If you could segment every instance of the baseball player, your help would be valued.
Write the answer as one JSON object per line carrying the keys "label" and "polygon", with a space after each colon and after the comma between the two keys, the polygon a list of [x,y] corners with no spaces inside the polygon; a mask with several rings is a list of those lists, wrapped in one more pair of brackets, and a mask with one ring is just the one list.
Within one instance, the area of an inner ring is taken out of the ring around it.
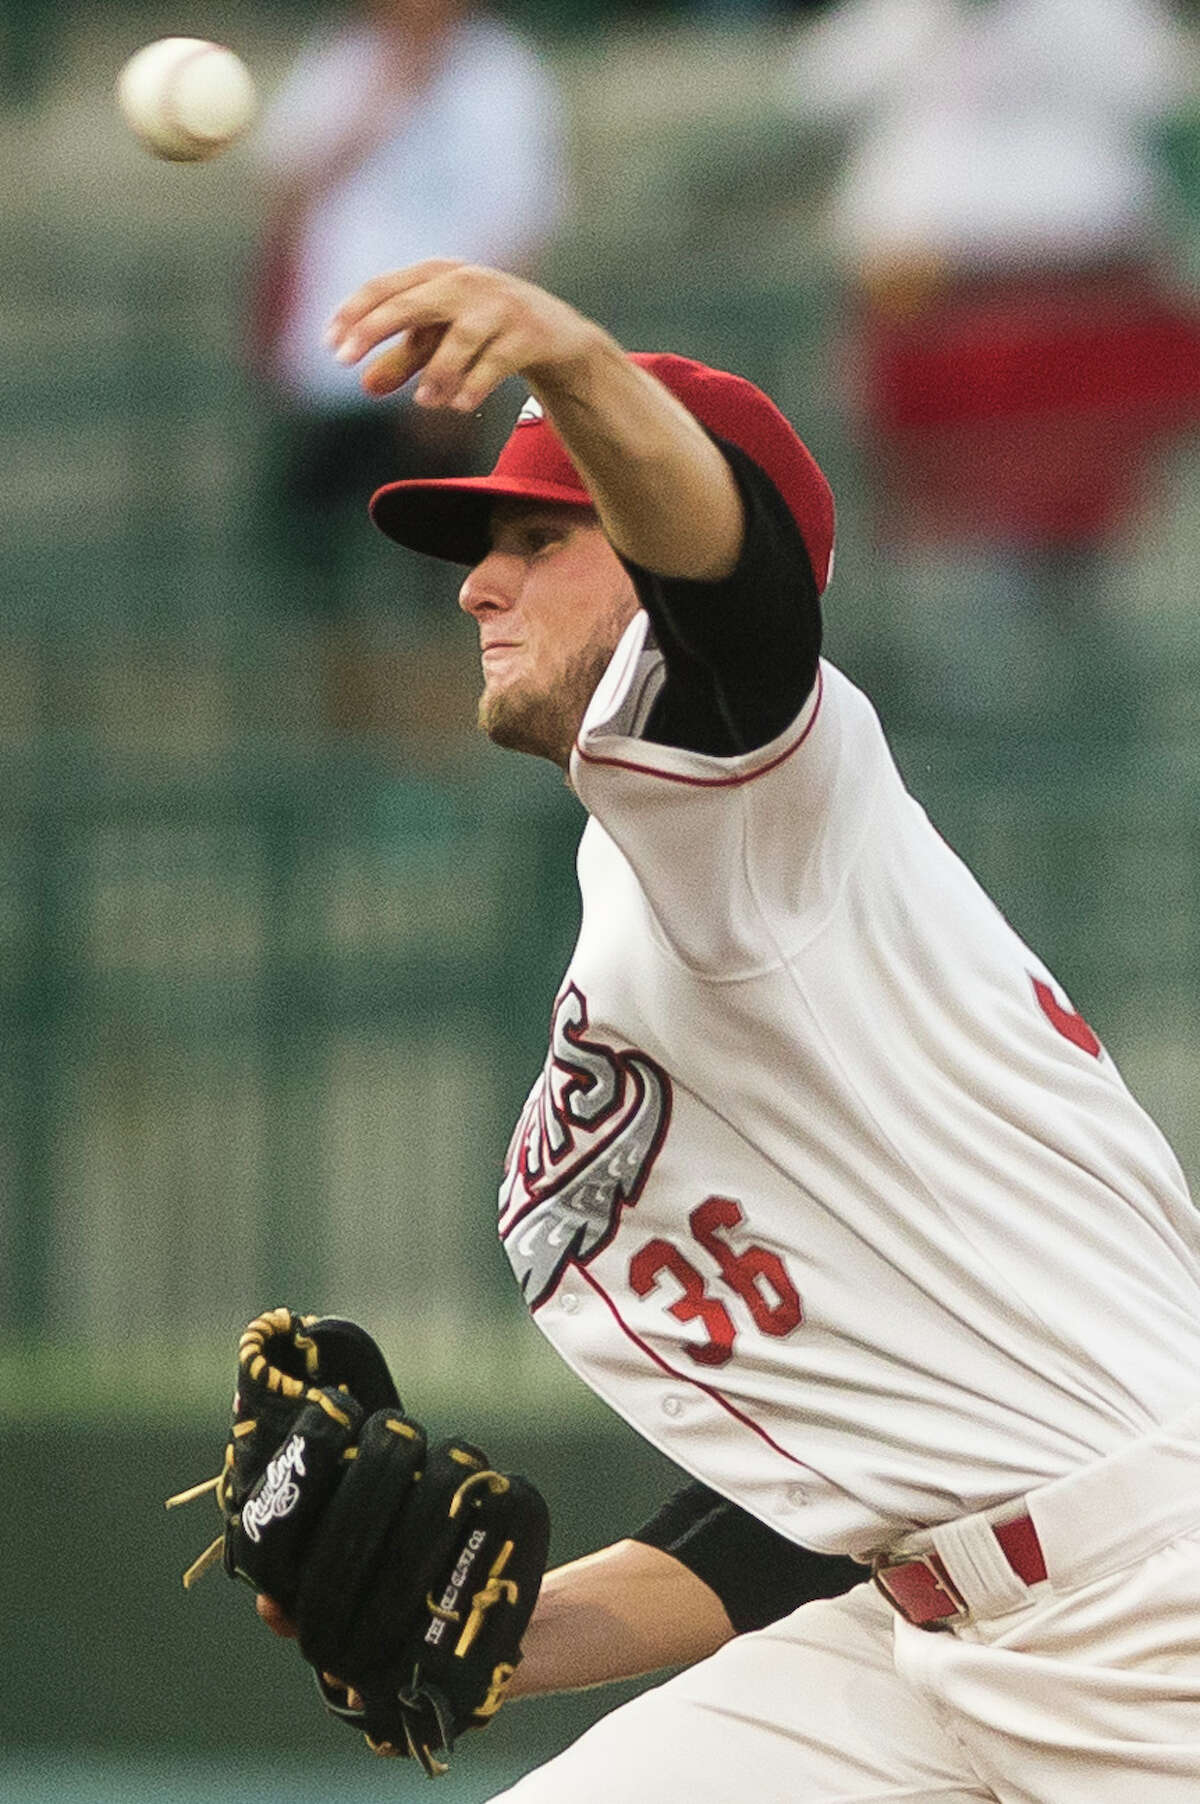
{"label": "baseball player", "polygon": [[820,601],[833,564],[834,506],[821,470],[768,396],[741,378],[670,355],[631,355],[560,299],[502,273],[437,260],[366,283],[334,316],[329,345],[380,396],[416,376],[418,404],[469,412],[514,374],[531,393],[491,475],[389,484],[372,501],[374,521],[399,544],[467,566],[459,603],[480,629],[482,728],[497,742],[559,763],[589,816],[578,853],[582,931],[553,1009],[548,1056],[511,1140],[500,1198],[500,1234],[529,1309],[569,1365],[694,1480],[641,1532],[546,1576],[510,1694],[553,1691],[683,1665],[505,1795],[524,1804],[815,1804],[816,1800],[1036,1804],[1196,1804],[1200,1771],[1200,1234],[1179,1166],[1087,1023],[930,824],[901,781],[870,703],[820,652]]}

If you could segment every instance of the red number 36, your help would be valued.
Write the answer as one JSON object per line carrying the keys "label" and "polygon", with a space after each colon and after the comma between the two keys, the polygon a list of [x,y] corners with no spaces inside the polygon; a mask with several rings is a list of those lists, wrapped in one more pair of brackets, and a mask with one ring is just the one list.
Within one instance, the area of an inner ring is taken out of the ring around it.
{"label": "red number 36", "polygon": [[[729,1197],[711,1196],[692,1211],[688,1221],[694,1241],[716,1263],[722,1283],[744,1303],[757,1329],[777,1338],[791,1333],[804,1320],[800,1296],[779,1255],[756,1244],[738,1252],[722,1234],[739,1226],[745,1219],[740,1205]],[[738,1329],[725,1300],[708,1292],[705,1278],[683,1251],[666,1239],[654,1238],[641,1247],[630,1260],[629,1281],[637,1296],[645,1297],[655,1290],[664,1272],[678,1283],[681,1293],[667,1308],[679,1322],[699,1321],[705,1332],[705,1341],[687,1344],[686,1351],[696,1363],[713,1367],[724,1365],[732,1355]]]}

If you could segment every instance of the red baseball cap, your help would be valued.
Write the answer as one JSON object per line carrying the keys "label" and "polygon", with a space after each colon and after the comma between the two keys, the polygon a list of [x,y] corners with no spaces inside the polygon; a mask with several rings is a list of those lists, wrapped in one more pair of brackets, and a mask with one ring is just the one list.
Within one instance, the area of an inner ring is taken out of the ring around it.
{"label": "red baseball cap", "polygon": [[[538,402],[532,399],[524,407],[490,474],[483,476],[398,481],[383,486],[371,497],[370,516],[385,534],[410,549],[461,564],[475,565],[488,554],[490,509],[499,498],[593,506],[584,482]],[[831,489],[817,463],[779,408],[763,391],[744,378],[671,353],[631,353],[632,360],[653,374],[714,434],[737,445],[758,463],[776,486],[793,515],[808,552],[819,592],[824,590],[831,568],[834,534],[834,505]]]}

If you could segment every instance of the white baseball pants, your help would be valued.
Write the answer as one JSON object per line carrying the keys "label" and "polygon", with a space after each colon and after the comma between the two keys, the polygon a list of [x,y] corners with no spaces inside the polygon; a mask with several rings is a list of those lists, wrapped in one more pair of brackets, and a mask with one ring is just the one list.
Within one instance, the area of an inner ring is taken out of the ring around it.
{"label": "white baseball pants", "polygon": [[969,1518],[923,1537],[934,1544],[972,1608],[971,1619],[950,1631],[910,1627],[868,1583],[839,1599],[809,1605],[767,1630],[739,1637],[712,1657],[610,1714],[562,1754],[502,1794],[506,1804],[896,1804],[1200,1804],[1200,1411],[1027,1498],[1046,1557],[1049,1580],[1027,1589],[996,1557],[986,1517]]}

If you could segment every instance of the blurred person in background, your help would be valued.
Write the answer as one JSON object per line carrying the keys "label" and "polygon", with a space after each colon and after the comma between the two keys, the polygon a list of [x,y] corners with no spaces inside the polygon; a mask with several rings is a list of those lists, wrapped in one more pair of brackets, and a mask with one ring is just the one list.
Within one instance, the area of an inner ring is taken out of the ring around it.
{"label": "blurred person in background", "polygon": [[1150,496],[1157,453],[1200,416],[1200,311],[1175,274],[1154,128],[1197,102],[1197,47],[1164,0],[845,0],[799,39],[786,77],[791,105],[808,124],[845,131],[848,142],[829,205],[833,251],[851,296],[841,350],[873,490],[876,535],[898,571],[921,590],[921,605],[905,613],[940,620],[941,645],[922,645],[914,663],[924,687],[939,655],[953,674],[946,691],[968,707],[1044,705],[1047,678],[1063,693],[1065,670],[1045,655],[1099,593],[1105,556]]}
{"label": "blurred person in background", "polygon": [[372,657],[361,623],[353,620],[356,584],[350,560],[361,519],[361,495],[400,472],[458,474],[477,465],[485,421],[432,415],[404,397],[383,410],[368,402],[354,376],[331,360],[321,338],[335,304],[381,265],[446,254],[530,274],[554,232],[565,203],[564,151],[557,86],[539,54],[489,6],[470,0],[361,0],[309,37],[267,111],[257,138],[266,192],[266,220],[252,300],[251,335],[271,417],[268,506],[278,525],[279,553],[291,571],[288,597],[306,602],[323,628],[327,721],[333,728],[355,731],[374,725]]}

